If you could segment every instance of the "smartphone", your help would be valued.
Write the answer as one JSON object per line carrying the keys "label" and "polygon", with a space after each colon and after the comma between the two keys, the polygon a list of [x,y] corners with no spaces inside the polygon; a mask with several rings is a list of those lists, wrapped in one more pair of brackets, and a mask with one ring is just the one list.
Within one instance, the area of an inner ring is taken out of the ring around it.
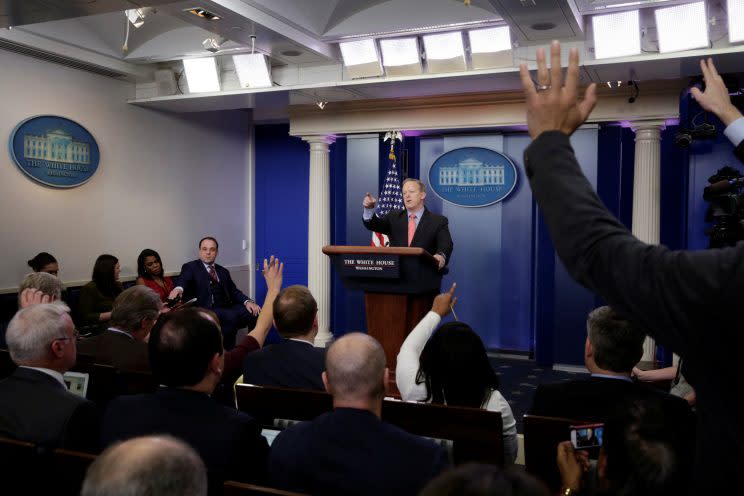
{"label": "smartphone", "polygon": [[598,453],[599,449],[602,446],[604,423],[596,423],[594,424],[590,424],[570,426],[570,438],[572,445],[575,449],[587,450],[591,452],[594,451]]}

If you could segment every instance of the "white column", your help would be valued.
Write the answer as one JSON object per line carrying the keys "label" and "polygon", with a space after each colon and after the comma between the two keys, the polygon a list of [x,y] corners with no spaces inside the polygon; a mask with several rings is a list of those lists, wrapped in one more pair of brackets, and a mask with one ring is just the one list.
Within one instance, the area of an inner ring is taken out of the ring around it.
{"label": "white column", "polygon": [[318,303],[318,333],[315,340],[315,346],[324,347],[334,338],[329,329],[331,307],[331,270],[329,258],[322,253],[322,247],[330,244],[330,188],[329,145],[335,141],[335,136],[306,136],[302,138],[310,145],[308,221],[308,287]]}
{"label": "white column", "polygon": [[[658,244],[660,240],[660,149],[661,131],[664,127],[664,121],[632,121],[631,126],[636,135],[635,143],[633,199],[632,222],[632,233],[643,242],[650,244]],[[653,338],[647,337],[644,343],[644,352],[641,361],[654,361],[656,348]]]}

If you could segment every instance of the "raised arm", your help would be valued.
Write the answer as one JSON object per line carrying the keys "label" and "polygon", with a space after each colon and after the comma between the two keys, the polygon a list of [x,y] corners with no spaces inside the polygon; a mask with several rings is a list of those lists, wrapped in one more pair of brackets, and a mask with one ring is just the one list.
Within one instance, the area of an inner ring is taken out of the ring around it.
{"label": "raised arm", "polygon": [[262,310],[257,320],[256,327],[247,335],[251,336],[258,342],[259,346],[263,346],[268,333],[272,326],[273,318],[273,304],[276,297],[281,290],[283,278],[283,263],[272,255],[268,261],[264,259],[263,275],[267,285],[267,291]]}
{"label": "raised arm", "polygon": [[431,310],[417,325],[409,334],[402,345],[397,357],[396,376],[396,384],[404,401],[421,401],[427,398],[426,388],[424,384],[416,384],[416,376],[420,367],[419,357],[426,343],[443,318],[450,313],[457,300],[454,294],[456,283],[453,284],[449,291],[435,297]]}

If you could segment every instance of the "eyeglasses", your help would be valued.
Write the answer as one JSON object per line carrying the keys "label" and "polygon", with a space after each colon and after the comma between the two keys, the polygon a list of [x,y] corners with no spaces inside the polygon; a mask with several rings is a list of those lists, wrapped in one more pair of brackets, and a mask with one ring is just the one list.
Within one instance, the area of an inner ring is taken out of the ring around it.
{"label": "eyeglasses", "polygon": [[71,338],[66,336],[64,337],[55,338],[54,340],[65,341],[72,339],[76,340],[79,339],[80,335],[80,333],[76,328],[73,332],[73,337]]}

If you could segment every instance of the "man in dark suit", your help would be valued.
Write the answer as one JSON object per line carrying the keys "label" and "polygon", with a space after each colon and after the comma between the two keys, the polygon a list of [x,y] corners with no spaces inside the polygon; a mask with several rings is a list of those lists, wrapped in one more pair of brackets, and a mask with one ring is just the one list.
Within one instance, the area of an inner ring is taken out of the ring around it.
{"label": "man in dark suit", "polygon": [[186,263],[182,267],[177,286],[170,294],[170,299],[181,295],[184,302],[196,297],[198,306],[211,309],[218,315],[224,338],[224,345],[227,350],[234,348],[237,330],[246,327],[252,329],[255,325],[260,308],[254,301],[239,290],[233,281],[228,270],[215,263],[218,253],[219,246],[217,240],[211,236],[200,239],[199,246],[199,259]]}
{"label": "man in dark suit", "polygon": [[644,384],[631,381],[632,367],[638,363],[643,353],[644,332],[635,325],[622,317],[609,307],[605,306],[592,310],[587,319],[587,335],[584,351],[585,364],[591,375],[588,379],[582,379],[552,384],[542,384],[537,388],[530,414],[600,422],[604,422],[612,413],[625,407],[631,402],[637,400],[652,400],[665,403],[680,416],[691,416],[691,411],[686,401]]}
{"label": "man in dark suit", "polygon": [[216,324],[202,315],[197,308],[188,308],[165,314],[152,331],[149,343],[151,367],[155,379],[164,386],[155,393],[117,397],[109,405],[103,419],[101,439],[104,447],[117,441],[139,436],[160,433],[169,434],[185,441],[193,447],[203,459],[212,480],[261,481],[264,477],[268,446],[255,419],[234,409],[218,403],[209,397],[220,380],[224,365],[222,337]]}
{"label": "man in dark suit", "polygon": [[321,377],[322,373],[325,369],[325,349],[314,347],[314,340],[318,332],[317,303],[307,287],[296,285],[283,289],[276,298],[273,309],[275,326],[279,334],[284,338],[281,342],[270,345],[246,356],[243,366],[243,383],[260,385],[304,389],[325,390]]}
{"label": "man in dark suit", "polygon": [[140,285],[135,285],[120,293],[114,301],[109,328],[101,334],[81,341],[78,348],[79,353],[93,356],[95,363],[99,363],[111,365],[119,370],[150,371],[150,365],[146,340],[158,317],[162,304],[159,296],[150,288]]}
{"label": "man in dark suit", "polygon": [[333,397],[334,410],[323,415],[312,421],[300,423],[281,432],[273,442],[269,465],[270,480],[273,486],[310,494],[337,495],[406,495],[417,494],[425,484],[449,465],[445,449],[428,440],[410,434],[379,419],[388,376],[383,349],[378,342],[366,334],[350,333],[335,341],[328,350],[323,381],[327,390]]}
{"label": "man in dark suit", "polygon": [[76,332],[67,306],[59,303],[33,304],[18,312],[9,323],[6,338],[11,357],[18,367],[9,377],[0,382],[0,435],[47,446],[94,452],[97,447],[98,417],[95,406],[92,402],[68,392],[62,376],[76,363]]}
{"label": "man in dark suit", "polygon": [[[629,318],[637,322],[654,338],[685,359],[685,376],[697,393],[696,409],[698,420],[693,492],[711,494],[730,492],[730,488],[744,486],[744,472],[740,469],[744,456],[744,403],[736,392],[744,390],[744,379],[738,366],[744,341],[738,309],[744,288],[744,243],[725,249],[689,251],[672,251],[663,246],[648,245],[635,238],[606,208],[581,170],[569,140],[570,135],[585,122],[597,100],[595,84],[588,86],[583,100],[578,100],[579,52],[572,48],[564,86],[559,42],[551,45],[551,69],[547,68],[545,50],[537,50],[538,77],[536,89],[525,64],[519,68],[526,96],[527,124],[533,142],[524,152],[526,175],[549,230],[557,253],[571,275]],[[702,106],[734,125],[741,118],[734,112],[726,86],[710,60],[700,62],[706,88],[704,92],[692,91],[693,95]]]}
{"label": "man in dark suit", "polygon": [[422,247],[436,258],[440,271],[449,261],[453,248],[453,242],[449,231],[447,218],[430,212],[424,205],[426,190],[424,183],[416,179],[408,178],[403,182],[402,191],[405,209],[389,211],[382,219],[375,214],[375,207],[378,201],[368,193],[363,200],[363,221],[366,228],[372,231],[388,235],[391,247]]}

